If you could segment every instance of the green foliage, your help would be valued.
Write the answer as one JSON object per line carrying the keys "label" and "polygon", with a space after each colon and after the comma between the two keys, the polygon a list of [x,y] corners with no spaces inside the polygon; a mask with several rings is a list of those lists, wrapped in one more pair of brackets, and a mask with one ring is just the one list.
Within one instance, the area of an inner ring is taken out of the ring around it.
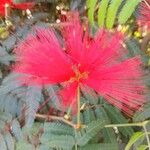
{"label": "green foliage", "polygon": [[[118,109],[115,108],[110,105],[104,105],[105,110],[106,108],[106,112],[107,112],[109,117],[111,117],[113,123],[116,124],[127,123],[127,121],[123,115],[122,116]],[[123,135],[127,137],[128,135],[129,137],[132,136],[133,132],[134,132],[132,128],[130,127],[123,127],[118,129]]]}
{"label": "green foliage", "polygon": [[59,149],[57,148],[67,150],[71,150],[75,144],[74,138],[72,136],[66,135],[52,135],[50,138],[49,135],[47,135],[47,141],[42,140],[44,139],[41,140],[42,144],[44,144],[51,148],[55,148]]}
{"label": "green foliage", "polygon": [[109,150],[107,149],[112,150],[117,150],[117,148],[115,144],[112,144],[109,143],[105,144],[90,144],[83,147],[79,148],[79,150]]}
{"label": "green foliage", "polygon": [[57,122],[54,122],[50,123],[45,123],[44,126],[44,131],[45,133],[51,135],[49,134],[60,135],[69,135],[74,136],[75,134],[73,128],[67,125]]}
{"label": "green foliage", "polygon": [[22,138],[23,140],[23,133],[22,133],[20,124],[15,118],[12,122],[11,126],[12,128],[12,132],[17,141],[21,140]]}
{"label": "green foliage", "polygon": [[9,133],[5,133],[3,137],[4,137],[5,143],[7,147],[8,150],[14,150],[15,146],[14,140],[15,141],[11,134],[8,132]]}
{"label": "green foliage", "polygon": [[136,6],[142,1],[140,0],[131,0],[133,1],[127,0],[126,4],[125,4],[119,14],[118,18],[118,22],[121,24],[127,23],[125,22],[130,18],[132,14],[135,10]]}
{"label": "green foliage", "polygon": [[88,143],[89,139],[90,140],[95,136],[96,136],[101,129],[104,128],[105,124],[106,126],[106,121],[104,120],[95,120],[97,121],[93,121],[86,126],[88,127],[84,129],[79,132],[76,133],[77,140],[77,144],[81,146],[83,146]]}
{"label": "green foliage", "polygon": [[13,119],[10,113],[0,111],[0,149],[3,150],[14,150],[15,148],[15,139],[13,135],[13,133],[11,133],[11,128],[10,128],[12,124],[13,120]]}
{"label": "green foliage", "polygon": [[34,147],[30,144],[25,141],[21,141],[20,139],[20,141],[16,143],[16,150],[33,150]]}
{"label": "green foliage", "polygon": [[145,135],[143,132],[137,132],[133,134],[128,143],[126,146],[125,150],[130,150],[131,147],[137,140]]}
{"label": "green foliage", "polygon": [[94,14],[95,8],[97,1],[98,0],[87,0],[87,4],[88,14],[89,22],[92,24],[94,24]]}
{"label": "green foliage", "polygon": [[123,0],[111,0],[111,3],[109,5],[106,18],[106,28],[111,29],[113,26],[115,22],[115,20],[117,13],[118,10],[120,5],[121,5],[122,1]]}
{"label": "green foliage", "polygon": [[150,104],[149,103],[145,105],[143,111],[137,111],[134,116],[133,118],[134,122],[142,121],[146,120],[150,118]]}
{"label": "green foliage", "polygon": [[40,87],[36,87],[30,86],[27,88],[26,97],[26,106],[27,108],[25,116],[26,116],[26,120],[24,121],[26,121],[26,125],[27,127],[31,127],[34,121],[36,112],[37,112],[39,105],[39,103],[41,99],[42,93],[41,94],[42,90],[41,92],[42,88]]}
{"label": "green foliage", "polygon": [[131,38],[127,39],[125,43],[126,43],[127,48],[129,52],[129,57],[133,57],[137,55],[140,55],[144,63],[147,64],[148,60],[148,58],[145,54],[140,48],[140,46],[137,40],[133,39],[134,38]]}
{"label": "green foliage", "polygon": [[102,0],[99,6],[98,13],[98,24],[100,27],[104,27],[105,25],[105,20],[107,11],[108,3],[109,5],[109,0]]}
{"label": "green foliage", "polygon": [[149,147],[146,145],[141,145],[136,149],[139,150],[145,150]]}
{"label": "green foliage", "polygon": [[14,61],[14,56],[9,54],[5,49],[5,48],[0,46],[0,63],[2,64],[9,65],[11,61]]}
{"label": "green foliage", "polygon": [[[100,1],[87,0],[87,4],[88,14],[89,21],[93,26],[95,23],[96,17],[93,17],[97,15],[97,18],[99,27],[107,27],[105,28],[110,29],[114,27],[114,25],[119,24],[125,24],[131,16],[134,13],[137,6],[141,1],[142,0],[133,0],[132,2],[129,0],[123,0],[125,1],[119,0],[102,0],[99,2]],[[98,13],[96,10],[98,7]]]}

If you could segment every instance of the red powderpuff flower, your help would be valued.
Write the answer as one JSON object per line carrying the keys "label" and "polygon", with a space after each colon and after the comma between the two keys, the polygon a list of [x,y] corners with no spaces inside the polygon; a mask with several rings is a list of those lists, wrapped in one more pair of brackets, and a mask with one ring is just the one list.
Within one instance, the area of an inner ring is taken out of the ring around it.
{"label": "red powderpuff flower", "polygon": [[145,0],[141,3],[140,8],[140,15],[138,19],[139,24],[143,26],[147,25],[148,29],[150,29],[150,0]]}
{"label": "red powderpuff flower", "polygon": [[[80,23],[78,15],[74,15],[73,19],[68,17],[67,21],[69,22],[64,28],[63,26],[62,35],[64,38],[64,45],[61,44],[56,35],[52,29],[38,29],[35,35],[29,35],[26,40],[19,45],[15,51],[17,60],[14,71],[32,76],[27,81],[31,84],[37,85],[46,84],[60,84],[64,87],[60,92],[63,102],[64,106],[68,107],[76,104],[77,91],[89,87],[94,90],[98,93],[105,98],[108,102],[121,109],[126,113],[129,114],[138,109],[144,102],[144,98],[143,94],[144,88],[141,78],[142,75],[140,67],[141,61],[138,56],[133,58],[127,59],[124,57],[127,53],[127,50],[123,49],[121,45],[121,41],[123,40],[123,36],[119,33],[110,33],[104,30],[99,31],[95,36],[96,37],[91,38],[87,31],[84,31]],[[24,77],[23,80],[26,80]]]}
{"label": "red powderpuff flower", "polygon": [[29,2],[30,3],[24,3],[18,4],[13,2],[13,0],[0,0],[0,14],[1,16],[5,16],[5,5],[7,4],[12,8],[14,8],[24,10],[32,8],[34,4]]}

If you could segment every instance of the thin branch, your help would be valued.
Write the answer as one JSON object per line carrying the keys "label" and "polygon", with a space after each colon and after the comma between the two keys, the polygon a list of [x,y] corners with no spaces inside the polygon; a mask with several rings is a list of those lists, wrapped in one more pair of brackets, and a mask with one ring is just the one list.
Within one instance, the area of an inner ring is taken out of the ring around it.
{"label": "thin branch", "polygon": [[36,120],[37,119],[51,121],[49,120],[54,120],[61,121],[76,129],[76,125],[72,123],[72,122],[67,120],[62,117],[61,117],[50,115],[36,114],[35,118],[36,116]]}
{"label": "thin branch", "polygon": [[148,133],[146,128],[146,124],[144,124],[143,127],[145,134],[148,145],[149,150],[150,150],[150,141]]}
{"label": "thin branch", "polygon": [[139,126],[144,127],[142,126],[146,124],[150,121],[147,120],[147,121],[135,123],[131,123],[121,124],[115,124],[105,125],[106,128],[115,127],[122,127],[135,126]]}

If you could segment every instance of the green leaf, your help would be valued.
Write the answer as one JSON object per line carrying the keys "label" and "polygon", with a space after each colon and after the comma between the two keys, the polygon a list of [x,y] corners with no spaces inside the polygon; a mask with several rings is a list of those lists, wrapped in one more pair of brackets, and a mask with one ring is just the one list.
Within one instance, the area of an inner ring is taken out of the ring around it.
{"label": "green leaf", "polygon": [[139,150],[146,150],[148,147],[148,145],[141,145],[136,149]]}
{"label": "green leaf", "polygon": [[41,143],[46,145],[50,148],[61,148],[69,150],[71,150],[75,144],[75,141],[73,137],[69,135],[51,135],[47,133],[45,133],[41,138]]}
{"label": "green leaf", "polygon": [[99,27],[104,27],[105,23],[106,14],[109,2],[109,0],[102,0],[100,3],[100,5],[98,11],[98,23]]}
{"label": "green leaf", "polygon": [[4,139],[2,134],[0,134],[0,150],[7,150],[7,147]]}
{"label": "green leaf", "polygon": [[73,128],[70,127],[70,126],[57,122],[53,122],[51,123],[45,123],[44,126],[44,132],[47,133],[57,135],[70,135],[74,136],[74,132]]}
{"label": "green leaf", "polygon": [[16,150],[33,150],[34,149],[32,145],[22,140],[21,140],[17,142],[16,145]]}
{"label": "green leaf", "polygon": [[78,145],[83,146],[88,143],[88,141],[92,139],[93,137],[97,135],[100,130],[101,132],[101,128],[102,130],[106,124],[106,120],[102,120],[98,119],[99,120],[93,121],[87,125],[87,127],[78,132],[77,132],[76,136],[77,142]]}
{"label": "green leaf", "polygon": [[83,113],[84,124],[88,124],[96,119],[94,113],[95,112],[91,109],[86,109]]}
{"label": "green leaf", "polygon": [[46,145],[42,145],[44,144],[40,145],[39,150],[55,150],[52,148],[48,148],[48,146]]}
{"label": "green leaf", "polygon": [[126,40],[126,42],[127,48],[129,52],[129,56],[132,57],[139,55],[141,55],[141,57],[144,63],[147,63],[148,59],[145,53],[143,53],[145,52],[140,49],[140,45],[138,41],[134,39],[130,39],[130,38]]}
{"label": "green leaf", "polygon": [[15,79],[10,82],[4,85],[2,84],[0,87],[0,95],[6,94],[11,91],[21,86],[17,83],[20,83]]}
{"label": "green leaf", "polygon": [[87,4],[88,14],[89,21],[93,26],[94,24],[94,14],[95,8],[97,1],[98,0],[87,0]]}
{"label": "green leaf", "polygon": [[12,121],[12,126],[11,124],[12,128],[12,132],[16,139],[18,140],[22,139],[23,135],[22,136],[21,128],[19,123],[16,119]]}
{"label": "green leaf", "polygon": [[96,105],[98,102],[98,97],[94,90],[90,89],[89,89],[86,91],[83,90],[83,92],[82,90],[83,96],[82,98],[84,103],[88,103],[87,102],[91,104]]}
{"label": "green leaf", "polygon": [[[127,121],[124,116],[123,116],[119,110],[112,106],[107,104],[105,104],[104,107],[108,115],[111,120],[112,123],[118,124],[127,123]],[[132,136],[133,132],[134,134],[132,127],[119,127],[118,129],[123,135],[127,137],[128,136]]]}
{"label": "green leaf", "polygon": [[145,133],[141,132],[137,132],[133,134],[125,148],[125,150],[130,150],[131,147],[137,140],[145,135]]}
{"label": "green leaf", "polygon": [[133,118],[134,122],[144,121],[145,120],[149,118],[150,118],[150,105],[146,105],[143,110],[144,111],[139,111],[135,114]]}
{"label": "green leaf", "polygon": [[28,87],[26,94],[26,103],[27,107],[26,114],[26,127],[31,127],[34,121],[36,112],[38,110],[40,99],[41,101],[42,92],[42,88],[40,87],[39,87],[32,86]]}
{"label": "green leaf", "polygon": [[80,148],[78,149],[81,150],[118,150],[118,148],[116,144],[106,143],[102,143],[104,144],[87,144],[87,145]]}
{"label": "green leaf", "polygon": [[116,16],[120,5],[121,5],[122,1],[123,0],[111,0],[111,3],[108,8],[106,20],[106,27],[109,29],[111,29],[113,26],[114,25]]}
{"label": "green leaf", "polygon": [[104,142],[110,143],[108,142],[112,143],[116,143],[117,145],[117,140],[113,129],[109,128],[105,128],[107,129],[103,129],[102,131],[104,139]]}
{"label": "green leaf", "polygon": [[56,93],[53,87],[51,86],[46,86],[46,89],[48,93],[51,98],[50,102],[50,106],[52,103],[53,107],[55,107],[57,109],[61,110],[61,106],[60,101],[57,94]]}
{"label": "green leaf", "polygon": [[119,12],[118,22],[121,24],[127,23],[125,22],[130,18],[132,14],[135,10],[137,5],[142,1],[140,0],[127,0],[127,1],[121,10],[120,14]]}
{"label": "green leaf", "polygon": [[6,143],[7,147],[8,150],[14,150],[14,143],[15,141],[9,132],[4,135],[4,139]]}
{"label": "green leaf", "polygon": [[[109,143],[117,143],[116,137],[113,129],[109,128],[106,128],[102,129],[103,136],[104,138],[104,142]],[[106,119],[107,120],[107,124],[110,124],[110,119],[109,119],[107,114],[104,108],[102,107],[98,108],[95,109],[96,118],[102,119]]]}

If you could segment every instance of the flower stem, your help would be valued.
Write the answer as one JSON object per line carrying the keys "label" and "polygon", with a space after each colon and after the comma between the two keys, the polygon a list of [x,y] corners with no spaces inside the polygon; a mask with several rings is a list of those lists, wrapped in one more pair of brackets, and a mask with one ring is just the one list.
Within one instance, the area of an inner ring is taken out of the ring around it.
{"label": "flower stem", "polygon": [[78,150],[78,147],[76,143],[75,146],[75,150]]}
{"label": "flower stem", "polygon": [[143,124],[143,127],[145,134],[148,146],[148,149],[150,150],[150,141],[148,133],[146,128],[146,124]]}
{"label": "flower stem", "polygon": [[80,129],[81,128],[80,115],[80,89],[78,85],[77,92],[77,129]]}

